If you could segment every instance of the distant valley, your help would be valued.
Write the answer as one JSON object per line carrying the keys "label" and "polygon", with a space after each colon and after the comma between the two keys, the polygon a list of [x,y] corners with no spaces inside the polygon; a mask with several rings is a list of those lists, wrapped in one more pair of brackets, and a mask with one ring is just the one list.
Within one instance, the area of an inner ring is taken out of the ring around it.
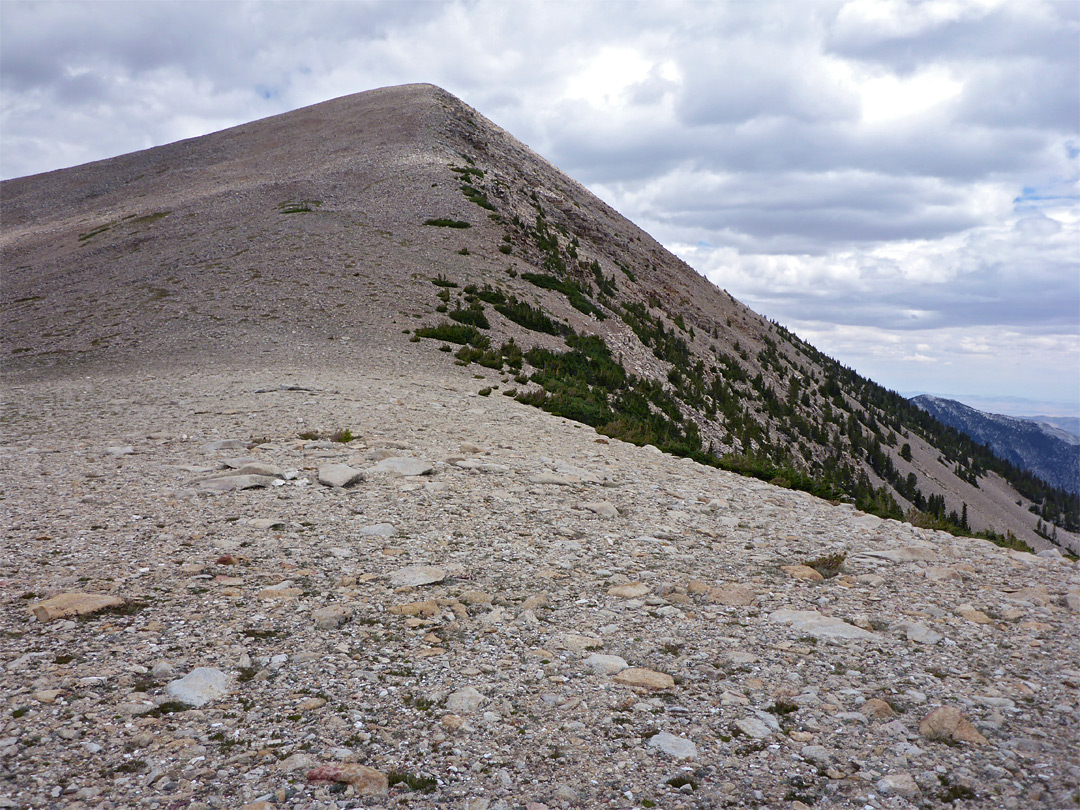
{"label": "distant valley", "polygon": [[994,454],[1037,476],[1051,485],[1075,493],[1080,492],[1080,437],[1064,428],[1077,420],[1068,418],[1040,417],[1025,419],[999,414],[986,413],[954,400],[925,395],[911,399],[914,403],[942,422],[962,432],[981,444],[988,444]]}

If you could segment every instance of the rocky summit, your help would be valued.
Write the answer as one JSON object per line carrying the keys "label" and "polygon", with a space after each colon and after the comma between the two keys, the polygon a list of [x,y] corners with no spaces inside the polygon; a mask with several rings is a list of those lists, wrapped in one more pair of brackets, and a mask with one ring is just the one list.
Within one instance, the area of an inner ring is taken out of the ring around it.
{"label": "rocky summit", "polygon": [[[238,164],[205,185],[201,205],[131,227],[117,207],[115,231],[171,222],[174,251],[144,232],[143,257],[176,255],[167,296],[79,276],[79,252],[56,237],[41,296],[70,296],[54,327],[25,316],[41,299],[9,305],[6,322],[0,454],[0,808],[317,808],[388,807],[529,810],[584,808],[1065,808],[1079,800],[1080,585],[1075,562],[1053,547],[1032,553],[860,511],[851,504],[726,471],[553,414],[515,396],[518,372],[460,360],[404,333],[417,320],[400,308],[413,282],[367,289],[369,267],[349,268],[347,279],[314,271],[327,222],[311,219],[250,299],[213,286],[247,260],[218,258],[251,240],[238,223],[199,216],[253,196],[254,167]],[[384,262],[423,274],[415,286],[432,288],[429,245],[396,235],[389,206],[351,236],[384,249]],[[29,204],[20,180],[24,220],[4,219],[8,253],[29,256],[35,218],[69,221],[77,233],[91,233],[95,222]],[[95,206],[125,184],[96,185],[93,166],[39,181]],[[320,190],[320,200],[369,183],[397,189],[395,175],[349,178],[347,170]],[[151,194],[153,160],[129,161],[126,182]],[[379,147],[407,174],[421,161],[388,135]],[[199,140],[168,152],[172,173],[199,174],[178,160],[214,146]],[[138,284],[139,252],[126,242],[117,266]],[[273,193],[299,205],[311,195],[285,185]],[[203,289],[191,267],[220,261],[231,269],[206,270]],[[427,227],[459,251],[454,228]],[[409,88],[404,98],[444,98],[432,89]],[[65,271],[84,299],[59,290]],[[284,228],[306,214],[272,212]],[[462,214],[433,205],[427,216]]]}

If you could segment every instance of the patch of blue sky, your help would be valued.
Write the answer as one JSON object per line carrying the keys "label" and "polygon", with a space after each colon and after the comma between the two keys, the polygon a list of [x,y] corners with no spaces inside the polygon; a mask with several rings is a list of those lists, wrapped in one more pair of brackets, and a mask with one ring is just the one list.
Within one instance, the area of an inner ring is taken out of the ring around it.
{"label": "patch of blue sky", "polygon": [[1013,199],[1014,210],[1018,212],[1027,212],[1050,208],[1056,208],[1080,205],[1080,194],[1073,190],[1073,184],[1063,181],[1057,183],[1040,186],[1025,186],[1020,195]]}

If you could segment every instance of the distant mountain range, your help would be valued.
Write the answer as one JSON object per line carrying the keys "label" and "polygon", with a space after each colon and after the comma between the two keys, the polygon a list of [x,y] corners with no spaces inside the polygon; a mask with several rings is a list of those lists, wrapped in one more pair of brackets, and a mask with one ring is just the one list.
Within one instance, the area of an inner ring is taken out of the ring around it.
{"label": "distant mountain range", "polygon": [[1075,443],[1080,441],[1080,417],[1068,417],[1037,415],[1035,416],[1027,416],[1017,417],[1025,420],[1038,423],[1063,432],[1068,435],[1062,437],[1067,441]]}
{"label": "distant mountain range", "polygon": [[954,400],[925,395],[913,397],[912,402],[942,422],[960,431],[981,444],[988,444],[994,454],[1032,473],[1051,485],[1075,493],[1080,492],[1080,437],[1067,429],[1076,419],[1047,417],[1028,419],[983,412]]}

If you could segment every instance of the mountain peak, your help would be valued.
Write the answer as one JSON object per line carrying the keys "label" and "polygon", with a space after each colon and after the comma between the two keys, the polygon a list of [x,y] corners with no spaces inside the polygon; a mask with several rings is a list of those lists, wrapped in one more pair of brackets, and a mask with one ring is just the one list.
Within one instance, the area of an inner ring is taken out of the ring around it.
{"label": "mountain peak", "polygon": [[[519,399],[623,438],[795,487],[881,514],[1043,544],[1028,510],[1040,492],[1011,492],[1013,471],[986,457],[980,445],[939,447],[943,434],[906,400],[854,374],[717,288],[578,183],[460,100],[434,85],[419,84],[359,93],[195,138],[58,172],[3,183],[0,246],[8,273],[2,293],[10,305],[2,326],[7,361],[26,368],[227,359],[235,355],[346,359],[357,342],[375,342],[392,352],[449,349],[454,361],[511,372]],[[1054,519],[1067,534],[1080,526],[1080,504],[1057,509]],[[994,499],[977,482],[984,474],[1002,475],[1005,497]]]}
{"label": "mountain peak", "polygon": [[384,800],[418,810],[444,808],[789,805],[865,808],[872,789],[882,805],[1066,807],[1076,795],[1070,695],[1080,676],[1062,665],[1077,660],[1075,563],[1034,529],[1054,523],[1060,546],[1072,541],[1077,501],[1023,477],[978,445],[722,293],[585,189],[478,114],[429,85],[359,94],[188,141],[0,185],[0,356],[3,376],[4,638],[13,639],[0,669],[8,791],[22,807],[144,795],[166,807],[257,806],[265,795],[305,808]]}

